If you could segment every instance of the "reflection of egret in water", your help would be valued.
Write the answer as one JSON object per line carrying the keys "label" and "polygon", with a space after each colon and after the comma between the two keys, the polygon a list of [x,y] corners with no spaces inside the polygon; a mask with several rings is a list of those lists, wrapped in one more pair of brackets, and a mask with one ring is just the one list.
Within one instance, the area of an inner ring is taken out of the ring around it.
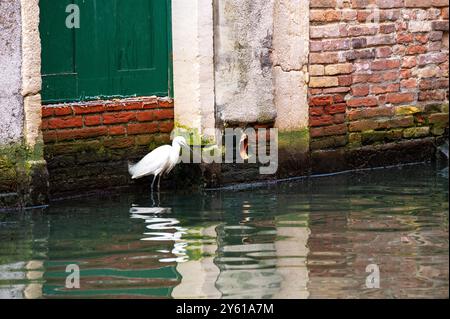
{"label": "reflection of egret in water", "polygon": [[179,226],[180,221],[175,218],[168,218],[161,216],[172,212],[172,208],[154,207],[141,207],[133,206],[130,210],[131,218],[136,219],[143,219],[147,225],[145,226],[150,232],[144,232],[145,237],[140,240],[146,241],[174,241],[174,246],[171,251],[161,250],[158,252],[167,253],[171,253],[177,257],[173,258],[167,258],[161,259],[158,261],[165,263],[177,262],[178,263],[185,262],[189,260],[187,253],[187,242],[182,240],[182,236],[187,233],[187,229]]}

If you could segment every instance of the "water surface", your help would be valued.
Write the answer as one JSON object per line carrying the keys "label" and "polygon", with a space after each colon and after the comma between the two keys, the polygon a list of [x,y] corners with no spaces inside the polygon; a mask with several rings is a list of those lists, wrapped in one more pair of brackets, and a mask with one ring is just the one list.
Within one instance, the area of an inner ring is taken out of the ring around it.
{"label": "water surface", "polygon": [[[159,198],[151,198],[149,193],[116,195],[99,198],[77,199],[54,203],[48,208],[22,212],[0,213],[0,298],[381,298],[441,298],[449,296],[448,175],[429,165],[420,165],[314,178],[236,191],[175,194],[163,192]],[[81,269],[80,289],[66,289],[67,265],[76,265]],[[367,288],[367,265],[376,265],[380,272],[380,288]]]}

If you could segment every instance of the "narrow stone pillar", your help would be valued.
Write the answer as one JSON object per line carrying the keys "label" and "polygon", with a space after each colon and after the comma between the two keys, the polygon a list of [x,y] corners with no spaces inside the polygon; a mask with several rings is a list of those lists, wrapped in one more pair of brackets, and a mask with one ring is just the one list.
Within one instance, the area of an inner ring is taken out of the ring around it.
{"label": "narrow stone pillar", "polygon": [[213,9],[212,0],[172,0],[173,70],[176,126],[196,131],[201,137],[213,138],[215,134],[207,129],[215,129],[214,86],[213,41]]}
{"label": "narrow stone pillar", "polygon": [[304,130],[308,128],[309,109],[307,99],[308,66],[309,44],[309,0],[276,0],[274,11],[273,57],[274,69],[274,79],[275,101],[277,112],[276,126],[282,131],[295,131]]}
{"label": "narrow stone pillar", "polygon": [[25,121],[24,124],[24,135],[26,144],[31,147],[35,147],[37,143],[42,144],[42,135],[40,129],[42,119],[41,104],[41,97],[40,93],[42,84],[41,75],[41,46],[39,30],[39,0],[21,0],[22,32],[22,67],[21,71],[22,81],[22,86],[21,93],[23,97]]}
{"label": "narrow stone pillar", "polygon": [[228,125],[256,123],[267,123],[274,122],[276,117],[276,110],[274,104],[274,96],[271,54],[273,31],[273,12],[275,0],[215,0],[215,14],[214,19],[215,27],[215,72],[216,106],[217,117],[222,126]]}

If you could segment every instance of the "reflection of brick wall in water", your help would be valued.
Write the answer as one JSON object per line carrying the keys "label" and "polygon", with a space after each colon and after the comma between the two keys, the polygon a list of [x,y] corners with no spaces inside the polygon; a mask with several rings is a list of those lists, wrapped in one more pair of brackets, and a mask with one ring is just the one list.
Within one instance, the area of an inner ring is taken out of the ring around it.
{"label": "reflection of brick wall in water", "polygon": [[97,189],[128,184],[127,159],[136,160],[157,146],[170,142],[170,134],[174,126],[173,100],[150,97],[130,99],[54,105],[43,106],[43,117],[42,128],[45,145],[45,155],[50,173],[51,193],[60,193],[67,191]]}
{"label": "reflection of brick wall in water", "polygon": [[369,0],[348,1],[326,0],[312,0],[310,4],[310,18],[309,93],[311,145],[313,149],[321,149],[347,145],[358,146],[377,143],[442,135],[448,126],[448,48],[449,12],[447,0],[424,1],[420,0],[373,1]]}
{"label": "reflection of brick wall in water", "polygon": [[[426,291],[432,287],[434,296],[448,297],[448,257],[438,257],[434,261],[424,256],[424,252],[439,249],[440,243],[436,242],[436,238],[445,239],[448,235],[444,229],[439,229],[430,234],[431,241],[423,236],[416,235],[414,229],[422,224],[426,224],[430,222],[427,216],[417,216],[410,214],[385,214],[354,209],[351,213],[337,212],[328,212],[311,214],[309,225],[311,232],[308,242],[309,251],[308,262],[309,277],[308,288],[311,298],[328,298],[332,297],[341,298],[398,298],[425,297]],[[367,289],[366,284],[366,278],[371,273],[366,273],[366,268],[370,263],[378,266],[380,270],[380,289]],[[356,200],[352,205],[359,205]],[[446,245],[443,240],[442,247]]]}

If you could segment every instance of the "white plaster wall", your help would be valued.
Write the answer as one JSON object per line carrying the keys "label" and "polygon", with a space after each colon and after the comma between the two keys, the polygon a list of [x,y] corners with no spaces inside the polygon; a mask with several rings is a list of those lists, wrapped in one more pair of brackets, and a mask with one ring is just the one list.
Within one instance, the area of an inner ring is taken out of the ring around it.
{"label": "white plaster wall", "polygon": [[21,54],[21,19],[20,0],[1,0],[0,3],[0,144],[7,144],[21,141],[23,128],[23,108],[21,92],[21,65],[22,61]]}
{"label": "white plaster wall", "polygon": [[224,123],[245,123],[274,121],[276,115],[276,110],[274,104],[272,65],[270,54],[272,46],[274,0],[215,0],[215,43],[215,85],[217,118]]}
{"label": "white plaster wall", "polygon": [[198,130],[200,134],[205,133],[206,128],[215,128],[214,95],[214,74],[213,51],[213,11],[212,0],[172,0],[173,52],[175,115],[175,120],[177,124]]}
{"label": "white plaster wall", "polygon": [[307,88],[308,76],[307,69],[309,49],[309,0],[275,0],[274,17],[273,53],[274,73],[275,104],[277,112],[276,127],[286,131],[303,129],[308,127],[309,110],[307,100]]}

